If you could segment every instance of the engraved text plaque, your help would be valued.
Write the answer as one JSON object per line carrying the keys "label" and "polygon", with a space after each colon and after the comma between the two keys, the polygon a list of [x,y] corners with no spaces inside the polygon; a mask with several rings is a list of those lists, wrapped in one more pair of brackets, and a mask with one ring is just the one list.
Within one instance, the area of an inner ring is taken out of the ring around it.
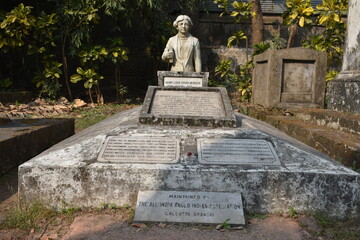
{"label": "engraved text plaque", "polygon": [[111,136],[107,138],[98,158],[99,161],[104,162],[127,163],[177,163],[179,156],[179,142],[177,139],[168,137],[156,137],[122,136]]}

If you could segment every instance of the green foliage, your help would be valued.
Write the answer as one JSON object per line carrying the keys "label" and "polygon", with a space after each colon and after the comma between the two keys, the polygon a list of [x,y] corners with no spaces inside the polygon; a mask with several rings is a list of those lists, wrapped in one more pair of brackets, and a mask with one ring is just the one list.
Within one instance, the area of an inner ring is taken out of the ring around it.
{"label": "green foliage", "polygon": [[324,25],[328,28],[334,26],[334,24],[339,23],[343,23],[342,18],[347,12],[348,6],[348,0],[323,0],[322,3],[317,6],[317,13],[319,13],[318,18],[318,22],[320,25]]}
{"label": "green foliage", "polygon": [[110,38],[108,39],[110,42],[108,50],[107,48],[108,54],[107,58],[108,57],[114,64],[120,63],[124,61],[127,61],[128,59],[129,50],[125,46],[122,39],[120,38]]}
{"label": "green foliage", "polygon": [[8,51],[8,47],[12,48],[19,47],[23,46],[25,43],[25,39],[31,32],[32,27],[35,25],[35,18],[30,14],[32,7],[28,6],[25,6],[21,3],[16,7],[5,15],[5,19],[0,23],[0,30],[1,28],[0,37],[0,49],[3,49],[4,52]]}
{"label": "green foliage", "polygon": [[282,38],[281,38],[279,33],[274,33],[276,34],[273,34],[271,39],[265,41],[265,44],[269,44],[270,45],[269,49],[273,49],[274,50],[278,49],[282,49],[286,47],[286,39]]}
{"label": "green foliage", "polygon": [[330,81],[331,80],[337,76],[339,72],[334,70],[331,70],[327,72],[326,75],[326,81]]}
{"label": "green foliage", "polygon": [[262,53],[271,48],[271,44],[269,43],[262,42],[254,45],[253,56],[258,55]]}
{"label": "green foliage", "polygon": [[298,217],[298,213],[295,208],[291,207],[289,207],[288,213],[290,217],[294,218],[294,219]]}
{"label": "green foliage", "polygon": [[286,7],[287,7],[283,14],[283,24],[288,25],[299,25],[300,27],[309,26],[313,23],[311,17],[314,13],[315,10],[312,8],[311,4],[311,0],[286,0]]}
{"label": "green foliage", "polygon": [[228,38],[227,47],[230,48],[234,41],[236,41],[236,45],[240,44],[241,40],[246,40],[246,42],[248,38],[247,37],[243,31],[241,30],[237,32],[233,35]]}
{"label": "green foliage", "polygon": [[[250,17],[255,15],[255,13],[251,11],[252,3],[251,3],[247,1],[239,1],[219,0],[215,0],[214,3],[218,4],[218,8],[224,9],[223,10],[223,12],[219,15],[222,16],[225,14],[227,14],[235,18],[235,22],[239,23],[240,22],[246,20],[248,20]],[[230,6],[232,6],[232,10],[228,10]]]}
{"label": "green foliage", "polygon": [[54,60],[54,56],[52,55],[45,55],[43,59],[44,67],[45,68],[41,71],[37,72],[34,78],[33,77],[33,82],[35,83],[37,88],[41,88],[40,93],[40,97],[48,97],[52,99],[55,99],[61,87],[59,80],[62,74],[62,72],[61,68],[62,64]]}
{"label": "green foliage", "polygon": [[[152,15],[159,19],[162,17],[156,12],[160,9],[165,1],[161,0],[141,0],[137,1],[127,0],[66,0],[62,1],[54,0],[47,0],[47,3],[40,2],[33,6],[27,6],[20,4],[9,12],[0,11],[0,52],[7,53],[11,49],[18,52],[26,50],[28,54],[33,56],[30,61],[28,55],[21,59],[15,59],[11,61],[23,61],[25,57],[26,60],[34,63],[38,77],[37,83],[40,87],[53,85],[52,89],[60,89],[50,82],[46,83],[45,75],[49,75],[49,66],[50,65],[38,60],[43,59],[44,55],[56,55],[55,59],[62,59],[62,73],[59,81],[64,81],[68,89],[69,96],[71,99],[71,91],[69,83],[69,64],[74,65],[79,53],[82,66],[88,69],[94,69],[98,72],[100,62],[109,59],[115,64],[128,60],[128,50],[119,38],[113,39],[107,47],[103,40],[98,41],[105,45],[95,44],[94,31],[96,26],[105,19],[106,14],[106,21],[116,26],[107,31],[113,36],[118,36],[120,31],[118,24],[125,21],[130,22],[135,18],[144,18],[144,22],[149,20],[148,16]],[[150,24],[146,27],[150,30],[157,24]],[[50,92],[46,87],[41,92]],[[4,72],[10,73],[12,70],[5,69]],[[9,76],[3,76],[0,78],[5,78]],[[9,64],[9,66],[14,66],[14,64]],[[115,73],[119,74],[118,69]],[[51,92],[50,95],[56,95]],[[30,71],[35,72],[32,68]]]}
{"label": "green foliage", "polygon": [[223,222],[222,222],[220,226],[221,226],[221,229],[231,229],[231,226],[227,223],[232,219],[229,218],[227,219]]}
{"label": "green foliage", "polygon": [[0,79],[0,89],[4,89],[2,90],[9,88],[12,84],[12,82],[10,78],[2,78],[4,79]]}
{"label": "green foliage", "polygon": [[268,215],[264,214],[260,214],[252,212],[251,212],[247,215],[251,218],[264,219],[268,217]]}
{"label": "green foliage", "polygon": [[58,28],[56,25],[58,21],[58,16],[54,13],[48,15],[42,11],[39,17],[37,17],[34,23],[32,35],[32,39],[29,39],[28,46],[27,44],[28,50],[29,55],[37,53],[42,54],[49,53],[52,49],[52,48],[56,47],[56,33]]}
{"label": "green foliage", "polygon": [[76,70],[77,72],[78,73],[71,76],[71,81],[72,83],[76,83],[80,81],[84,81],[84,87],[88,89],[91,89],[94,85],[98,85],[99,84],[99,80],[103,79],[103,76],[99,75],[95,70],[96,69],[83,69],[80,67],[79,66]]}
{"label": "green foliage", "polygon": [[222,60],[215,69],[215,74],[220,76],[224,81],[216,84],[224,86],[228,88],[230,92],[239,92],[241,101],[249,101],[251,96],[251,81],[252,77],[251,73],[254,66],[251,60],[245,64],[240,66],[239,74],[236,74],[235,71],[231,70],[232,60],[226,59],[228,60]]}
{"label": "green foliage", "polygon": [[65,216],[69,216],[68,217],[73,215],[78,212],[82,210],[81,209],[80,207],[69,207],[61,209],[61,213],[65,214]]}
{"label": "green foliage", "polygon": [[317,20],[317,24],[325,26],[325,30],[324,34],[311,36],[308,40],[303,42],[304,47],[310,48],[328,53],[328,64],[336,64],[341,62],[341,57],[343,53],[342,47],[345,39],[346,25],[342,18],[347,11],[348,6],[347,4],[348,0],[323,0],[323,3],[317,6],[317,11],[318,15]]}

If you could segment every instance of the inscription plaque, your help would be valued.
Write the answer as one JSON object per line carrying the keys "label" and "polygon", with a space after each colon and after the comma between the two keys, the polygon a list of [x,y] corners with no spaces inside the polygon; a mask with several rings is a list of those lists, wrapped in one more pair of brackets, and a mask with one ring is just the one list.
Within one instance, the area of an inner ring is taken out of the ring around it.
{"label": "inscription plaque", "polygon": [[184,87],[203,87],[203,78],[194,78],[176,77],[164,77],[164,86]]}
{"label": "inscription plaque", "polygon": [[198,223],[215,224],[222,223],[228,219],[229,219],[228,224],[245,224],[242,201],[240,193],[204,192],[171,191],[170,191],[139,191],[138,195],[134,221],[174,222],[191,223]]}
{"label": "inscription plaque", "polygon": [[128,136],[111,136],[107,138],[98,158],[98,161],[103,162],[126,163],[176,163],[179,158],[179,140],[174,138],[166,137],[150,137]]}
{"label": "inscription plaque", "polygon": [[199,162],[203,164],[243,164],[266,165],[280,165],[280,162],[275,151],[272,146],[271,143],[265,140],[253,139],[225,139],[217,138],[213,139],[205,138],[201,138],[197,140],[198,156]]}
{"label": "inscription plaque", "polygon": [[190,116],[215,117],[225,117],[225,112],[220,93],[218,92],[211,92],[189,91],[157,90],[155,94],[152,107],[150,112],[155,115],[167,115]]}

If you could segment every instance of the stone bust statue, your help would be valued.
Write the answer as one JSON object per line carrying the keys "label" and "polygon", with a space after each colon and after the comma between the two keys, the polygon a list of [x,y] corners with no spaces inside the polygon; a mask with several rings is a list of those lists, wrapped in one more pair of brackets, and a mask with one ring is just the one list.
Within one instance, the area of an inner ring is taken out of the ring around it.
{"label": "stone bust statue", "polygon": [[198,39],[194,37],[188,32],[190,28],[193,24],[189,16],[183,15],[179,15],[175,21],[173,22],[173,26],[178,30],[178,34],[170,38],[167,43],[166,47],[162,55],[162,59],[167,62],[172,63],[171,71],[188,72],[201,72],[201,66],[200,45]]}

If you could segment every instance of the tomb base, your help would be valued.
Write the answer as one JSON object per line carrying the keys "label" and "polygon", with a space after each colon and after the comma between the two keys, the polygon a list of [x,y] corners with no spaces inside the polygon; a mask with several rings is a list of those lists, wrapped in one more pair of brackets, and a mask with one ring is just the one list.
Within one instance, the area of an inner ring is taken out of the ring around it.
{"label": "tomb base", "polygon": [[353,113],[360,114],[360,71],[354,72],[341,72],[336,78],[329,82],[328,89],[328,108],[333,110]]}
{"label": "tomb base", "polygon": [[[312,213],[323,212],[340,218],[360,216],[360,174],[353,171],[339,164],[313,149],[287,136],[276,129],[249,117],[236,113],[236,121],[241,124],[241,128],[174,127],[142,125],[138,123],[141,108],[135,108],[112,116],[56,145],[19,167],[19,196],[22,202],[27,203],[41,201],[57,208],[76,206],[97,207],[105,203],[113,203],[119,205],[128,204],[135,205],[139,191],[181,191],[241,193],[245,212],[266,213],[285,211],[292,207],[299,211]],[[106,141],[110,136],[117,136],[142,139],[151,137],[176,139],[179,147],[175,162],[167,163],[146,163],[136,162],[106,162],[98,160],[100,152]],[[200,147],[199,143],[213,144],[208,139],[218,139],[231,139],[224,143],[230,149],[231,144],[237,144],[242,141],[264,141],[269,148],[265,154],[273,154],[272,164],[255,157],[261,154],[249,154],[250,161],[233,164],[231,158],[224,159],[221,155],[215,160],[216,148],[210,148],[212,154]],[[201,157],[211,154],[211,163],[207,164],[198,162],[201,150]]]}

